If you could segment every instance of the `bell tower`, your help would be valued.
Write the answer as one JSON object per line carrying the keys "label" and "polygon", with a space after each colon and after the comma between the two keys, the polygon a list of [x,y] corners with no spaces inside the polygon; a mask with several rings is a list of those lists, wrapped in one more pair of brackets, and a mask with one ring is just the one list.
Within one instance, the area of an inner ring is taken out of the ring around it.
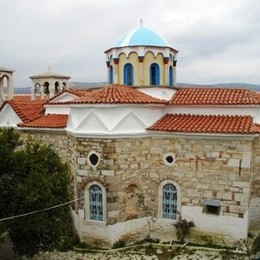
{"label": "bell tower", "polygon": [[[14,95],[13,82],[13,74],[14,70],[9,69],[1,67],[0,68],[0,106],[5,100],[9,100],[13,99]],[[4,83],[5,79],[7,83],[6,90],[5,92],[5,88]]]}
{"label": "bell tower", "polygon": [[36,99],[36,96],[39,96],[41,100],[42,99],[47,99],[51,98],[55,95],[69,88],[69,82],[70,76],[62,75],[55,72],[50,71],[49,67],[47,71],[37,75],[31,76],[29,77],[32,81],[31,95],[31,99],[34,100]]}

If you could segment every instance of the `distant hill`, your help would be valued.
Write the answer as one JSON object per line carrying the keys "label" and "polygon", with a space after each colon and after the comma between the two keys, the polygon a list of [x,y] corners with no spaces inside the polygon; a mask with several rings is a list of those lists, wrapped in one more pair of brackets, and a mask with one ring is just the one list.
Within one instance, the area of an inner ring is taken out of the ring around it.
{"label": "distant hill", "polygon": [[[214,84],[200,85],[188,83],[179,83],[178,82],[177,87],[211,87],[230,88],[244,88],[253,90],[258,91],[260,91],[260,84],[239,83],[220,83]],[[104,82],[96,82],[92,83],[86,82],[70,82],[70,86],[73,88],[93,88],[105,86],[108,83]],[[24,88],[14,88],[15,94],[30,94],[31,90],[31,87],[28,87]]]}
{"label": "distant hill", "polygon": [[211,87],[228,88],[242,88],[249,89],[257,91],[260,91],[260,84],[241,83],[220,83],[214,84],[200,85],[188,83],[177,83],[177,86],[180,87]]}

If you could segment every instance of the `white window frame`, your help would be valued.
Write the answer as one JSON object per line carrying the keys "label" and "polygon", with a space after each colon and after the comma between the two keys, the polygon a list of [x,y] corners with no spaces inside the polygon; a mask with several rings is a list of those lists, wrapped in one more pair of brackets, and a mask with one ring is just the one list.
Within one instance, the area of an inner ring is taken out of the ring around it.
{"label": "white window frame", "polygon": [[[87,221],[99,223],[106,223],[107,219],[106,220],[107,216],[106,209],[107,209],[106,204],[106,191],[103,185],[100,183],[96,181],[92,181],[87,184],[85,188],[85,220]],[[102,192],[102,197],[103,215],[103,220],[98,220],[90,219],[90,205],[89,201],[90,199],[90,195],[89,190],[92,185],[96,185],[100,187]]]}

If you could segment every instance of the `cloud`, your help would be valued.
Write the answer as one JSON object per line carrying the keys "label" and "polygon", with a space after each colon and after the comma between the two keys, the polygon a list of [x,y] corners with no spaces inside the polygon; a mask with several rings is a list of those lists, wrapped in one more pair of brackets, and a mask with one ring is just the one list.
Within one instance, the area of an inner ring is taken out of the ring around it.
{"label": "cloud", "polygon": [[24,1],[16,0],[0,0],[1,11],[0,22],[0,66],[15,69],[15,85],[23,87],[30,85],[29,76],[45,71],[50,66],[53,71],[71,76],[73,81],[106,81],[106,71],[104,51],[110,48],[118,38],[139,25],[139,19],[143,18],[145,26],[158,33],[179,50],[177,72],[179,81],[195,83],[235,82],[242,80],[256,83],[260,83],[260,75],[255,68],[260,68],[260,38],[258,37],[260,29],[260,9],[258,0],[217,1],[199,0],[133,0],[129,1],[113,0],[28,0]]}

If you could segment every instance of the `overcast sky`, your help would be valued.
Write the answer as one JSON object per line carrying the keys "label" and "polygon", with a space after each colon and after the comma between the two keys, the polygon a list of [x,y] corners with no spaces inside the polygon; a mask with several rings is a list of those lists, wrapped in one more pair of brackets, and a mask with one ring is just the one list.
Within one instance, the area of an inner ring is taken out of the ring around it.
{"label": "overcast sky", "polygon": [[47,71],[49,66],[51,71],[70,76],[72,81],[87,82],[95,82],[106,81],[106,68],[104,51],[110,48],[119,37],[138,27],[140,18],[144,21],[143,25],[165,38],[178,51],[177,74],[177,81],[186,83],[207,84],[225,82],[243,82],[260,84],[260,0],[220,0],[216,1],[208,0],[0,0],[0,66],[15,70],[14,78],[15,86],[26,87],[31,85],[30,76]]}

